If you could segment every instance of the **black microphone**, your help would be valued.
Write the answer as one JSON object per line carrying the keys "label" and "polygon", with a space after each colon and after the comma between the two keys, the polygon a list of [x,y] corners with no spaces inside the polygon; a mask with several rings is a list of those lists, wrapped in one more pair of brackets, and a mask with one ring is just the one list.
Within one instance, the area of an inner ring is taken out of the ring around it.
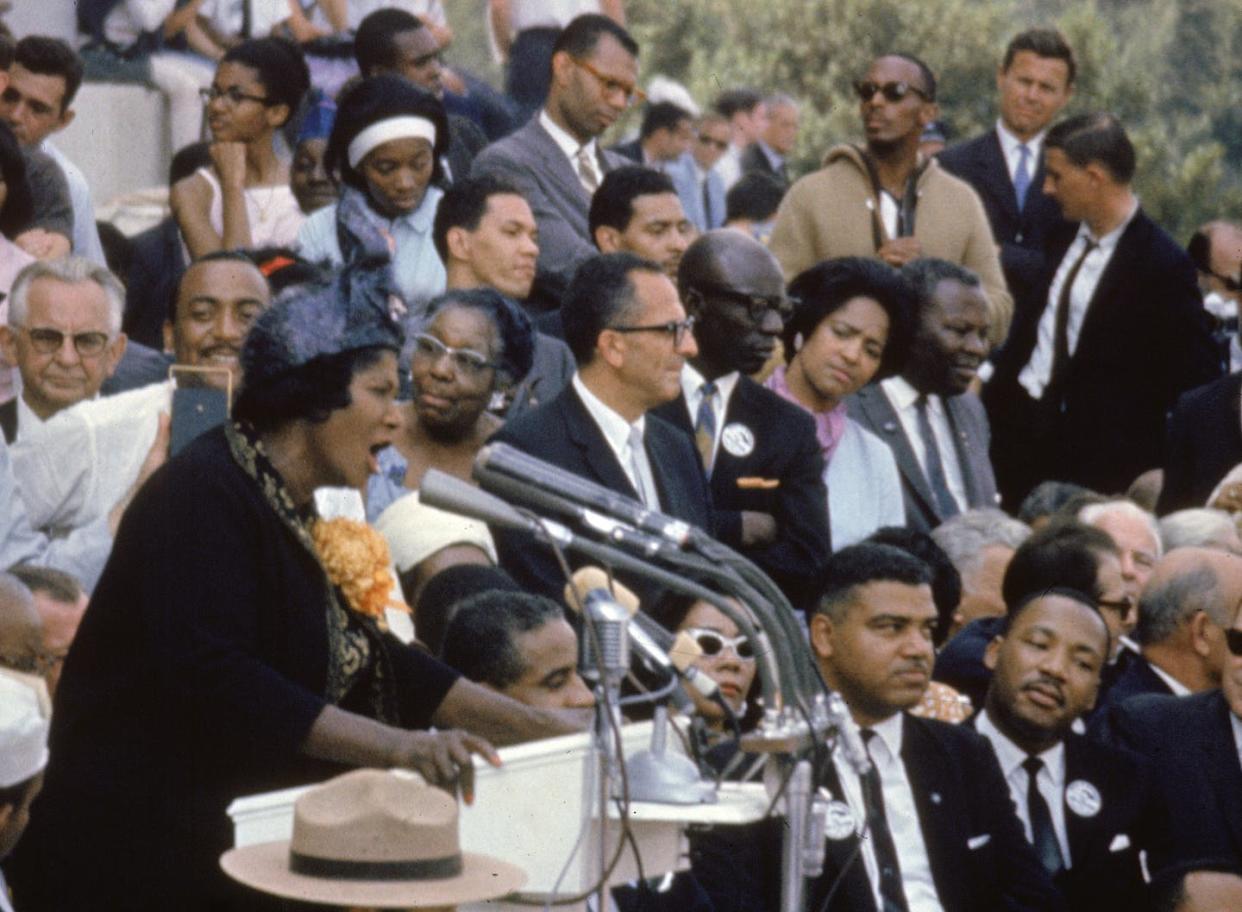
{"label": "black microphone", "polygon": [[490,525],[532,533],[538,537],[550,537],[563,544],[573,539],[569,530],[550,520],[539,520],[526,516],[501,499],[463,480],[437,469],[429,469],[424,475],[419,488],[420,502],[443,510],[482,520]]}
{"label": "black microphone", "polygon": [[686,522],[647,508],[640,502],[532,456],[504,443],[494,443],[483,446],[476,457],[475,466],[507,475],[546,491],[619,519],[640,530],[659,537],[682,547],[694,541],[696,529]]}

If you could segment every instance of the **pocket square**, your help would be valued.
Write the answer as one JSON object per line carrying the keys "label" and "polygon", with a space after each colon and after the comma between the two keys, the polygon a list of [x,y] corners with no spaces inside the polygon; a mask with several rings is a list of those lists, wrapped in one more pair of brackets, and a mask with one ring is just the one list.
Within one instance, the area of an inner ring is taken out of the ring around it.
{"label": "pocket square", "polygon": [[981,834],[981,835],[969,838],[967,844],[969,850],[976,850],[989,843],[991,838],[990,834]]}
{"label": "pocket square", "polygon": [[745,490],[773,490],[779,488],[780,484],[780,479],[767,479],[760,477],[739,477],[737,480],[737,488]]}
{"label": "pocket square", "polygon": [[1121,833],[1115,836],[1109,847],[1109,852],[1119,852],[1129,848],[1131,844],[1127,834]]}

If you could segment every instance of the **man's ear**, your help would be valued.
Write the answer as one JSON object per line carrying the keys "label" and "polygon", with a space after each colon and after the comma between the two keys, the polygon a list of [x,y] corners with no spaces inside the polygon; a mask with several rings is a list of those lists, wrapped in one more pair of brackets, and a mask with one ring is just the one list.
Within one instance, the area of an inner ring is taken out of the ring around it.
{"label": "man's ear", "polygon": [[445,236],[445,242],[449,256],[453,259],[464,262],[470,262],[470,240],[469,233],[462,226],[455,226],[448,229]]}
{"label": "man's ear", "polygon": [[618,369],[623,366],[625,357],[623,335],[614,331],[605,330],[600,333],[596,343],[596,354],[614,369]]}
{"label": "man's ear", "polygon": [[601,225],[596,228],[594,235],[595,242],[600,251],[604,253],[612,253],[621,251],[621,233],[612,227]]}
{"label": "man's ear", "polygon": [[16,339],[15,334],[9,326],[5,325],[0,325],[0,351],[2,351],[6,360],[10,366],[16,367],[18,363],[18,358],[16,348]]}
{"label": "man's ear", "polygon": [[1205,611],[1199,610],[1193,613],[1189,621],[1188,627],[1190,639],[1190,644],[1195,653],[1203,658],[1207,658],[1211,651],[1207,629],[1212,624]]}
{"label": "man's ear", "polygon": [[821,658],[830,658],[833,653],[834,629],[831,618],[826,613],[818,612],[811,617],[809,624],[809,637],[814,653]]}
{"label": "man's ear", "polygon": [[1000,636],[996,636],[987,645],[983,658],[983,663],[988,670],[994,672],[998,663],[999,651],[1005,639]]}
{"label": "man's ear", "polygon": [[562,85],[566,84],[570,77],[570,73],[576,65],[567,51],[558,51],[551,57],[551,71],[553,84]]}
{"label": "man's ear", "polygon": [[940,114],[940,105],[936,102],[925,102],[922,106],[920,114],[920,126],[925,127],[939,118]]}

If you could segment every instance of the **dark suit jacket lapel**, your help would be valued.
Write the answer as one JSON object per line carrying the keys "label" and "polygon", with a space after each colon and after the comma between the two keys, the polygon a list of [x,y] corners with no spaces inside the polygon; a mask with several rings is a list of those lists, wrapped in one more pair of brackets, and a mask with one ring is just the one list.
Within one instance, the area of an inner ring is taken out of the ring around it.
{"label": "dark suit jacket lapel", "polygon": [[[1065,740],[1065,778],[1062,799],[1067,838],[1069,843],[1071,866],[1082,869],[1090,864],[1093,850],[1099,850],[1109,828],[1116,810],[1109,798],[1107,786],[1108,769],[1101,769],[1091,748],[1091,744],[1082,737],[1071,735]],[[1069,785],[1080,780],[1090,783],[1101,793],[1102,799],[1100,811],[1093,816],[1083,816],[1075,812],[1064,799]]]}
{"label": "dark suit jacket lapel", "polygon": [[1242,848],[1242,768],[1229,717],[1229,709],[1222,694],[1217,690],[1211,699],[1202,705],[1203,719],[1199,727],[1203,757],[1203,770],[1222,809],[1232,835],[1235,852]]}
{"label": "dark suit jacket lapel", "polygon": [[880,386],[874,384],[860,390],[856,395],[857,401],[869,418],[874,433],[889,445],[901,474],[923,502],[925,511],[932,516],[938,515],[934,505],[934,497],[913,449],[908,441],[899,417]]}
{"label": "dark suit jacket lapel", "polygon": [[[992,194],[1002,205],[1006,218],[1017,224],[1020,220],[1021,216],[1018,210],[1015,192],[997,131],[993,129],[989,135],[987,143],[982,148],[981,162],[983,179]],[[1033,180],[1028,193],[1028,202],[1033,194],[1040,191],[1038,185]]]}
{"label": "dark suit jacket lapel", "polygon": [[570,386],[560,400],[569,436],[580,449],[584,460],[595,476],[595,480],[602,485],[635,498],[638,495],[607,441],[575,390]]}
{"label": "dark suit jacket lapel", "polygon": [[[827,890],[840,873],[844,865],[850,865],[829,909],[856,912],[876,912],[874,894],[866,869],[866,863],[859,847],[859,838],[856,834],[837,840],[829,839],[825,840],[825,872],[817,882],[818,889],[808,891],[809,902],[807,908],[818,909]],[[824,774],[821,779],[821,785],[827,788],[835,800],[847,803],[834,763],[830,760],[824,764]]]}
{"label": "dark suit jacket lapel", "polygon": [[954,761],[914,717],[907,715],[904,720],[902,758],[911,787],[935,886],[944,909],[963,909],[968,907],[967,897],[962,891],[963,880],[958,867],[964,859],[966,838],[958,824],[956,815],[961,812],[960,802],[963,798],[946,772],[954,768]]}
{"label": "dark suit jacket lapel", "polygon": [[[1128,279],[1134,262],[1140,251],[1148,249],[1147,237],[1151,225],[1140,209],[1124,231],[1095,289],[1083,320],[1071,362],[1077,361],[1082,353],[1091,358],[1101,345],[1116,344],[1116,330],[1119,325],[1124,325],[1124,317],[1117,313],[1129,304],[1131,296],[1118,294],[1118,289]],[[1138,319],[1139,315],[1135,314],[1131,318]],[[1096,335],[1101,336],[1097,345]]]}

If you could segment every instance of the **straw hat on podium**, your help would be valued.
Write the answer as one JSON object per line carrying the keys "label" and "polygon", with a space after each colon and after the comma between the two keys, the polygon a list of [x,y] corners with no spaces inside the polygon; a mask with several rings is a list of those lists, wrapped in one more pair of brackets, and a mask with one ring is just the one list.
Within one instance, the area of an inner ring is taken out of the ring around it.
{"label": "straw hat on podium", "polygon": [[221,867],[230,877],[256,890],[291,899],[336,906],[382,908],[407,908],[448,906],[497,898],[517,890],[527,879],[522,869],[493,857],[460,852],[457,799],[429,785],[415,773],[363,769],[347,773],[303,794],[295,803],[292,839],[232,849],[221,857]]}

